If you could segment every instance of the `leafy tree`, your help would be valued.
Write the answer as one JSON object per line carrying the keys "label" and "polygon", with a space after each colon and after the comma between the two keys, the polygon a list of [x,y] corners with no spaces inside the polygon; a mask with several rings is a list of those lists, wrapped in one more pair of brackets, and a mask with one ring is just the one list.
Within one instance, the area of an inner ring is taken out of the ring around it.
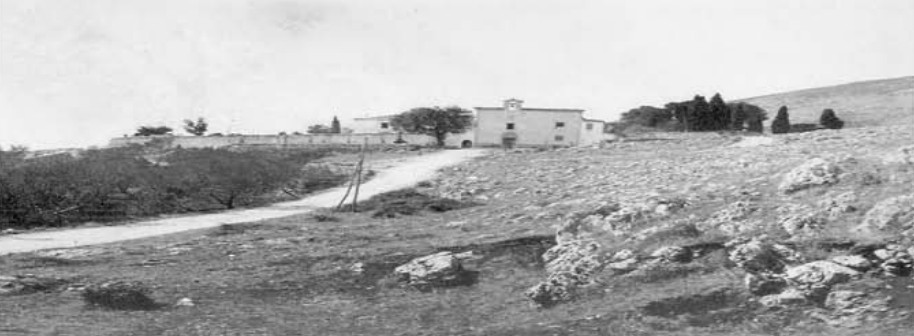
{"label": "leafy tree", "polygon": [[824,127],[828,129],[841,129],[844,125],[844,121],[837,117],[835,113],[832,109],[824,109],[820,117],[820,124]]}
{"label": "leafy tree", "polygon": [[201,136],[205,134],[208,128],[208,124],[203,117],[199,117],[196,122],[188,119],[183,120],[185,125],[184,130],[188,133],[197,136]]}
{"label": "leafy tree", "polygon": [[668,109],[663,109],[651,106],[641,106],[641,107],[629,110],[629,111],[622,114],[620,120],[623,124],[636,125],[647,127],[662,127],[669,123],[673,118],[673,112]]}
{"label": "leafy tree", "polygon": [[337,117],[335,115],[332,121],[330,129],[330,133],[334,133],[337,134],[341,133],[341,126],[339,121]]}
{"label": "leafy tree", "polygon": [[134,136],[144,136],[165,135],[170,135],[173,129],[166,126],[140,126],[134,134]]}
{"label": "leafy tree", "polygon": [[332,128],[322,124],[316,124],[308,127],[307,132],[307,133],[312,134],[319,134],[332,133]]}
{"label": "leafy tree", "polygon": [[782,106],[779,110],[775,118],[772,122],[771,127],[771,132],[776,134],[787,133],[790,131],[790,126],[788,110],[787,106]]}
{"label": "leafy tree", "polygon": [[473,116],[471,111],[456,106],[446,107],[435,107],[427,107],[413,108],[394,117],[391,121],[392,126],[399,131],[429,135],[435,138],[439,147],[443,147],[448,133],[462,133],[470,129],[473,123]]}

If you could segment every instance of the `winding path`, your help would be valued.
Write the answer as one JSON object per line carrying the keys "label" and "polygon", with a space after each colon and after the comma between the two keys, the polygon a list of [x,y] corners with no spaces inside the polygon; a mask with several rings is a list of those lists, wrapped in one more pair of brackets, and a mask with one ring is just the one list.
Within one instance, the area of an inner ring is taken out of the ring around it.
{"label": "winding path", "polygon": [[[211,214],[185,216],[151,220],[115,226],[78,228],[0,236],[0,255],[45,249],[73,247],[107,243],[162,235],[191,230],[214,227],[224,224],[232,224],[264,220],[311,212],[316,209],[335,206],[345,193],[345,187],[331,189],[300,200],[273,204],[269,206],[251,209],[235,210]],[[474,149],[449,150],[398,160],[388,167],[381,168],[376,176],[360,188],[360,199],[364,199],[380,193],[410,187],[421,181],[433,178],[438,170],[485,154],[486,150]]]}

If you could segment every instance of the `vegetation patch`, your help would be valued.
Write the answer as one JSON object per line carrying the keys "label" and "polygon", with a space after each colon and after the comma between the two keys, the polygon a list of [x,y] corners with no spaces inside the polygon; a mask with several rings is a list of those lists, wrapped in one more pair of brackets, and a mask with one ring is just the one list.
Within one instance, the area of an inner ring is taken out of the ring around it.
{"label": "vegetation patch", "polygon": [[721,289],[698,294],[675,297],[651,302],[640,309],[647,315],[668,318],[683,318],[690,326],[704,327],[729,323],[738,323],[754,316],[753,311],[745,307],[746,297],[731,289]]}
{"label": "vegetation patch", "polygon": [[[393,218],[418,214],[420,211],[444,212],[461,209],[477,205],[476,203],[460,201],[452,199],[433,196],[422,193],[412,188],[408,188],[379,194],[358,205],[358,211],[372,212],[372,217],[377,218]],[[346,208],[353,210],[351,205]]]}
{"label": "vegetation patch", "polygon": [[152,310],[162,307],[149,296],[152,291],[141,282],[128,282],[114,281],[90,286],[85,289],[82,296],[85,302],[92,306],[115,310]]}
{"label": "vegetation patch", "polygon": [[135,146],[84,151],[79,157],[63,156],[31,159],[2,152],[3,162],[0,166],[0,229],[60,226],[91,221],[113,221],[161,214],[230,209],[238,207],[260,205],[301,195],[341,184],[347,178],[323,166],[302,167],[309,162],[330,154],[327,150],[287,150],[163,149],[152,146]]}

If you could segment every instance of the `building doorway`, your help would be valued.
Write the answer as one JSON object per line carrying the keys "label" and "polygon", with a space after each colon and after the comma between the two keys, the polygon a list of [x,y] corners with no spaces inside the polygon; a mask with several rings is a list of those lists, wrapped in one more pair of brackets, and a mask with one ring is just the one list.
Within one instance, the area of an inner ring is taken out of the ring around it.
{"label": "building doorway", "polygon": [[502,136],[502,144],[503,148],[508,149],[512,149],[516,146],[518,137],[516,133],[512,132],[505,132]]}

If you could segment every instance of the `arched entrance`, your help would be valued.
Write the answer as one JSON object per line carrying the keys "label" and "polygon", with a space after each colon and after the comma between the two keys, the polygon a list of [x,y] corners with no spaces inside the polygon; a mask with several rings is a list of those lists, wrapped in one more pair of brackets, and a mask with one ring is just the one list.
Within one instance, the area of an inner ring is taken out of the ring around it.
{"label": "arched entrance", "polygon": [[512,132],[506,132],[502,134],[502,146],[507,149],[511,149],[515,147],[516,146],[518,137],[516,133]]}
{"label": "arched entrance", "polygon": [[465,140],[461,142],[461,148],[471,148],[473,145],[472,141],[468,140]]}

